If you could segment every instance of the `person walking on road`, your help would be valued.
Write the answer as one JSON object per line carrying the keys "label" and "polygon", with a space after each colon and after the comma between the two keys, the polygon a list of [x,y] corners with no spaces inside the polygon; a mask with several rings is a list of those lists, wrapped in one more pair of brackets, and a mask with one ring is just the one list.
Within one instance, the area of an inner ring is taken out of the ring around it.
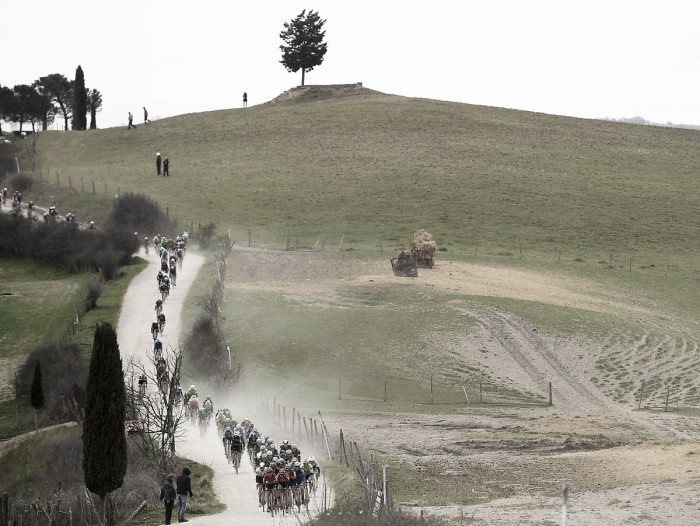
{"label": "person walking on road", "polygon": [[248,98],[247,93],[248,92],[244,92],[243,95],[243,106],[244,108],[247,107]]}
{"label": "person walking on road", "polygon": [[133,124],[133,116],[131,112],[129,112],[128,115],[128,129],[129,129],[137,127]]}
{"label": "person walking on road", "polygon": [[157,175],[161,175],[161,157],[160,152],[157,152],[156,155],[156,163]]}
{"label": "person walking on road", "polygon": [[191,472],[188,467],[184,467],[181,475],[176,478],[176,490],[178,502],[178,522],[187,522],[185,515],[188,497],[192,499],[193,495],[191,488],[191,481],[190,476]]}
{"label": "person walking on road", "polygon": [[148,120],[148,112],[146,108],[144,107],[143,106],[144,118],[144,124],[151,122],[149,118]]}
{"label": "person walking on road", "polygon": [[168,525],[171,524],[172,512],[177,495],[176,490],[173,484],[173,475],[168,475],[166,480],[161,490],[160,496],[160,500],[164,502],[165,508],[165,520],[164,524]]}
{"label": "person walking on road", "polygon": [[166,156],[163,162],[163,176],[169,176],[169,161],[167,157]]}

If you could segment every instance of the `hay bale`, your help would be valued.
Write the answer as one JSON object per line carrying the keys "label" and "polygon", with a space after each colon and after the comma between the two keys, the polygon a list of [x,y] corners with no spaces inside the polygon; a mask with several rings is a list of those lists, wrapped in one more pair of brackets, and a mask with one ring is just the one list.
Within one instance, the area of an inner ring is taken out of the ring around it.
{"label": "hay bale", "polygon": [[434,252],[436,248],[436,243],[432,239],[432,235],[425,230],[421,229],[414,233],[413,239],[411,243],[411,248],[415,250],[422,251],[430,251]]}

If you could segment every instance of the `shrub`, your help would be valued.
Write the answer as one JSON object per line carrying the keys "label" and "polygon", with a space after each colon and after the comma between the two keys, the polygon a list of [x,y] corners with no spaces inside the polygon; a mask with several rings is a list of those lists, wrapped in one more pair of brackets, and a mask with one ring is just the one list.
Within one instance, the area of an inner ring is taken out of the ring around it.
{"label": "shrub", "polygon": [[199,243],[201,248],[205,249],[209,248],[214,237],[216,226],[213,222],[211,222],[204,225],[200,230],[198,234]]}
{"label": "shrub", "polygon": [[86,294],[85,301],[85,313],[97,307],[97,302],[103,290],[103,282],[100,280],[96,280],[88,286],[88,290]]}
{"label": "shrub", "polygon": [[74,384],[81,388],[85,385],[87,374],[87,363],[76,343],[54,342],[39,347],[30,354],[18,371],[16,379],[16,390],[19,395],[26,395],[30,394],[36,361],[41,362],[46,415],[50,419],[63,419],[74,416],[76,409],[80,410],[74,393]]}
{"label": "shrub", "polygon": [[184,347],[193,373],[205,376],[210,376],[217,373],[221,363],[223,347],[216,328],[215,321],[212,316],[207,313],[202,313],[194,324],[184,343]]}
{"label": "shrub", "polygon": [[147,235],[161,234],[172,238],[178,230],[175,222],[169,220],[161,210],[156,201],[142,194],[128,193],[120,196],[110,213],[106,221],[106,228],[113,231],[120,230],[129,231],[133,236],[133,232],[142,232]]}
{"label": "shrub", "polygon": [[11,178],[8,182],[8,186],[11,191],[18,191],[23,193],[32,187],[33,181],[31,177],[22,174],[18,174]]}

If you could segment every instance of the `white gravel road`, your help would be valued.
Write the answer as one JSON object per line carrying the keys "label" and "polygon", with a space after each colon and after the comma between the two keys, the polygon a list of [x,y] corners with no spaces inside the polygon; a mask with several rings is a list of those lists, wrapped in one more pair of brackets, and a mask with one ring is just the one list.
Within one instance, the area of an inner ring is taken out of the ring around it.
{"label": "white gravel road", "polygon": [[[253,471],[248,461],[244,461],[238,475],[226,461],[222,447],[215,433],[210,432],[208,438],[201,438],[194,427],[176,447],[180,455],[210,466],[215,471],[214,488],[219,499],[227,505],[226,512],[204,517],[187,516],[190,522],[214,526],[244,523],[250,526],[261,525],[297,525],[308,517],[303,508],[301,515],[294,514],[272,518],[258,507]],[[158,256],[151,251],[150,257],[140,253],[149,263],[146,269],[134,278],[126,293],[117,328],[120,349],[125,369],[131,358],[145,363],[151,357],[153,341],[150,334],[150,325],[155,319],[155,302],[158,298],[156,278],[160,263]],[[167,320],[162,340],[165,349],[176,346],[183,334],[182,305],[205,258],[188,251],[174,287],[165,302],[163,311]],[[320,493],[309,505],[310,516],[317,514],[322,499]],[[193,491],[196,500],[197,490],[194,486]]]}

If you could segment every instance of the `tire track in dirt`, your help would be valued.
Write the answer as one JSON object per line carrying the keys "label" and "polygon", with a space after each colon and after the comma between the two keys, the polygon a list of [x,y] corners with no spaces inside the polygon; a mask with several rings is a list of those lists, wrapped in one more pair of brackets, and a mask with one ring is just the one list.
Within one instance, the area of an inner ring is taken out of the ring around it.
{"label": "tire track in dirt", "polygon": [[525,320],[514,315],[499,311],[493,311],[486,313],[463,309],[459,311],[475,319],[482,327],[512,359],[522,371],[508,371],[509,376],[513,377],[521,387],[529,383],[538,386],[540,390],[546,388],[548,382],[552,382],[554,403],[558,408],[580,412],[610,408],[610,403],[604,398],[571,373],[538,333],[536,327]]}

